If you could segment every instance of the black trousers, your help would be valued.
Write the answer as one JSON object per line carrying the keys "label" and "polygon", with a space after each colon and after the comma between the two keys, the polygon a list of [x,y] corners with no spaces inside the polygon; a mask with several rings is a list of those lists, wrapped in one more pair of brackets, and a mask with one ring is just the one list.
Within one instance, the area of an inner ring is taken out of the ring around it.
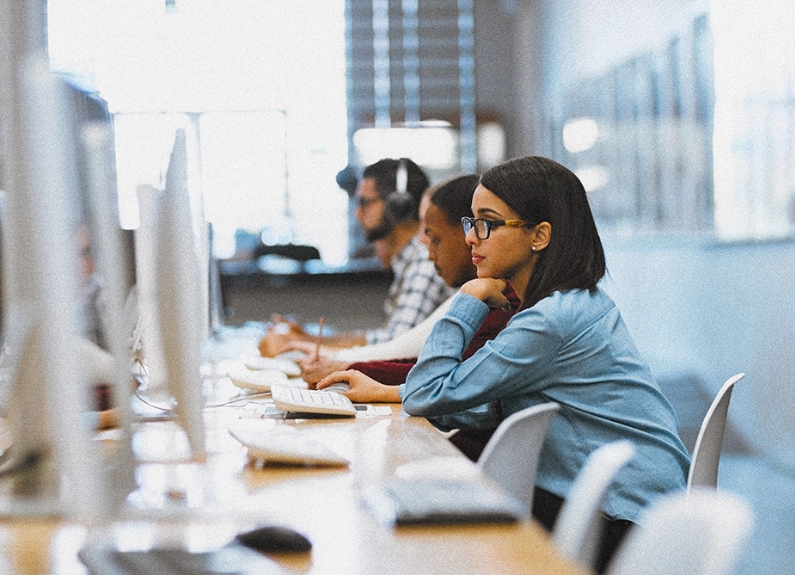
{"label": "black trousers", "polygon": [[[597,573],[603,573],[611,560],[615,552],[634,523],[627,520],[611,518],[603,513],[601,519],[602,525],[600,542],[597,552],[595,569]],[[559,512],[564,502],[564,499],[543,489],[536,487],[534,493],[532,514],[535,519],[544,526],[547,531],[551,532]]]}

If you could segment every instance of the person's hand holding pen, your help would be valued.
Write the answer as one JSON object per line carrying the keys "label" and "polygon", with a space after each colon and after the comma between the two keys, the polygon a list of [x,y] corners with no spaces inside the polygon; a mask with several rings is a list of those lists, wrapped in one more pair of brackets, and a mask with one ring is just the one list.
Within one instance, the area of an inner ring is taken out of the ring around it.
{"label": "person's hand holding pen", "polygon": [[308,353],[306,357],[298,362],[301,369],[301,377],[306,381],[310,388],[314,388],[316,383],[328,374],[341,369],[347,369],[348,363],[331,359],[321,355],[323,325],[324,321],[322,316],[319,321],[319,329],[317,338],[314,349]]}
{"label": "person's hand holding pen", "polygon": [[290,350],[293,343],[290,336],[286,334],[277,334],[270,331],[264,335],[257,346],[262,357],[275,357],[280,354]]}
{"label": "person's hand holding pen", "polygon": [[321,316],[319,319],[319,324],[316,345],[311,356],[313,360],[319,359],[320,355],[320,350],[322,342],[323,330],[324,322],[324,318]]}

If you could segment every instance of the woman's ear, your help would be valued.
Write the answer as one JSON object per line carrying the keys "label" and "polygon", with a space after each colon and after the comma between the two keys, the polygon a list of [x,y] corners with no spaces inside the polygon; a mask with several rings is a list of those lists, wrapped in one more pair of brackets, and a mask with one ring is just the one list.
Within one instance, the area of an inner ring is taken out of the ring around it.
{"label": "woman's ear", "polygon": [[544,221],[538,224],[534,228],[534,236],[531,245],[531,249],[534,251],[540,251],[547,247],[551,239],[552,227],[549,222]]}

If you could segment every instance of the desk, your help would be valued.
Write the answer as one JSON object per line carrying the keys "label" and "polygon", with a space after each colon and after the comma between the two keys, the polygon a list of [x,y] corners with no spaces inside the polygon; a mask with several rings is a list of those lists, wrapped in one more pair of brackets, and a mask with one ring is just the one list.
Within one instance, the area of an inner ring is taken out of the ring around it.
{"label": "desk", "polygon": [[[86,537],[113,537],[121,541],[181,541],[188,545],[222,545],[237,532],[263,522],[283,523],[305,533],[314,544],[311,553],[297,557],[273,556],[291,572],[312,575],[359,574],[363,575],[404,574],[557,574],[576,575],[584,572],[560,559],[543,529],[530,521],[507,525],[410,527],[394,528],[380,522],[362,502],[363,489],[388,479],[399,464],[435,456],[463,456],[423,418],[407,417],[395,404],[391,415],[329,420],[277,420],[273,425],[292,425],[351,459],[350,468],[324,469],[273,467],[258,470],[247,464],[245,451],[226,431],[226,425],[235,418],[257,414],[251,403],[245,407],[209,407],[206,414],[208,457],[204,463],[144,463],[140,469],[142,489],[135,495],[163,513],[163,521],[121,522],[89,531],[82,527],[43,522],[0,524],[6,547],[0,558],[0,572],[4,554],[12,564],[10,572],[27,575],[35,573],[80,573],[74,554]],[[139,432],[142,445],[150,444],[152,452],[180,435],[173,422],[146,423]],[[48,556],[45,540],[49,536],[55,542]],[[178,494],[169,502],[168,491]]]}

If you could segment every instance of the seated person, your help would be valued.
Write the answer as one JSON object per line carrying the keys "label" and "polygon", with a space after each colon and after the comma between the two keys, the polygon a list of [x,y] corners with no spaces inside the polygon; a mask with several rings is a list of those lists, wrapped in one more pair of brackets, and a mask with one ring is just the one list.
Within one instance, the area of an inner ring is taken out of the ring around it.
{"label": "seated person", "polygon": [[90,427],[102,429],[116,426],[116,410],[113,405],[110,381],[113,376],[114,360],[110,353],[103,318],[107,311],[102,291],[102,282],[96,268],[92,247],[92,240],[87,224],[80,222],[77,228],[77,250],[79,270],[78,277],[78,302],[82,333],[75,340],[76,351],[92,391],[90,400],[91,412],[85,415]]}
{"label": "seated person", "polygon": [[[461,232],[461,217],[471,214],[472,195],[478,182],[478,175],[472,174],[452,178],[426,191],[420,204],[421,240],[428,248],[428,256],[440,277],[451,287],[458,288],[477,274],[477,269],[472,262],[467,245]],[[404,358],[416,359],[436,320],[442,317],[452,299],[448,299],[420,324],[390,341],[382,343],[336,350],[330,346],[321,346],[321,357],[314,357],[314,344],[296,345],[308,355],[302,363],[304,380],[312,386],[331,372],[349,368],[352,364]],[[388,380],[377,378],[384,383],[403,383],[413,361],[403,362],[407,367],[387,376]]]}
{"label": "seated person", "polygon": [[77,246],[79,262],[78,302],[83,334],[87,339],[103,349],[108,349],[108,344],[104,328],[102,317],[106,312],[102,291],[102,282],[97,271],[92,248],[92,240],[87,224],[80,223],[77,230]]}
{"label": "seated person", "polygon": [[[347,333],[326,339],[340,346],[364,345],[388,341],[418,324],[434,311],[441,303],[448,299],[453,292],[436,273],[426,249],[418,239],[420,198],[429,186],[428,178],[419,166],[409,159],[384,159],[366,167],[359,182],[357,193],[358,205],[355,216],[364,229],[367,240],[376,246],[376,251],[382,264],[393,270],[394,275],[384,307],[387,320],[383,327],[360,333]],[[297,341],[312,341],[314,337],[306,333],[298,326],[293,325],[284,333],[270,329],[259,345],[260,353],[265,356],[273,356],[288,350],[291,343]]]}
{"label": "seated person", "polygon": [[[470,249],[461,231],[461,217],[471,216],[471,200],[479,178],[475,175],[466,175],[451,179],[425,194],[429,199],[428,206],[423,212],[423,229],[431,258],[439,274],[449,285],[457,287],[476,277],[477,269],[472,262]],[[323,357],[317,358],[310,352],[305,360],[301,361],[302,377],[312,386],[325,376],[337,370],[354,370],[387,386],[396,386],[406,381],[406,376],[416,362],[417,357],[364,361],[352,362]],[[508,309],[494,308],[488,315],[473,337],[463,354],[463,358],[468,358],[501,331],[518,307],[519,299],[510,288],[505,292],[511,304]],[[458,431],[450,440],[465,454],[475,461],[495,429]],[[391,387],[389,397],[382,397],[381,401],[401,402],[396,387]],[[418,342],[423,342],[427,336],[423,334]]]}
{"label": "seated person", "polygon": [[[427,417],[438,429],[492,429],[501,417],[550,400],[560,404],[560,414],[553,420],[540,455],[532,515],[551,531],[556,516],[587,457],[600,446],[619,439],[632,440],[637,454],[616,476],[603,503],[603,533],[596,566],[601,571],[643,509],[662,494],[685,488],[690,459],[679,437],[677,418],[636,347],[615,303],[598,285],[606,271],[605,256],[583,185],[571,171],[549,159],[527,156],[501,164],[484,173],[473,196],[472,209],[475,218],[464,218],[464,230],[479,277],[464,284],[442,320],[436,323],[405,383],[397,388],[407,414]],[[464,350],[490,310],[507,304],[504,290],[510,281],[522,304],[505,329],[466,360]],[[351,387],[345,394],[354,401],[376,401],[395,390],[356,371],[335,372],[317,384],[318,390],[336,381],[348,381]],[[487,408],[496,403],[501,410]]]}

